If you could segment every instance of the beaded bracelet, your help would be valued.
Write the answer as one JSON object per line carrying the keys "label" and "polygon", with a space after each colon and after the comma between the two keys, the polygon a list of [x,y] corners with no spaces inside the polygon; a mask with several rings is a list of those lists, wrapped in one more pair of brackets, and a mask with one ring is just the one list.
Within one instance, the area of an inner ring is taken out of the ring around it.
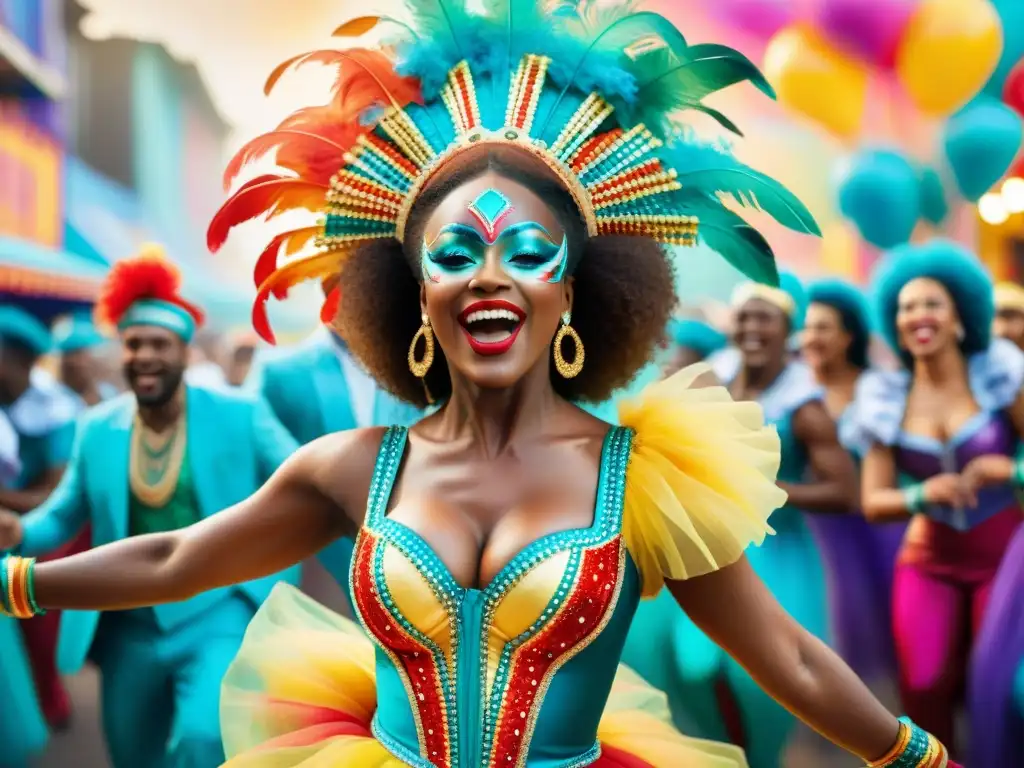
{"label": "beaded bracelet", "polygon": [[923,484],[915,484],[903,489],[903,495],[904,501],[907,511],[913,513],[919,513],[923,511],[926,505],[924,494],[924,488]]}
{"label": "beaded bracelet", "polygon": [[36,601],[34,591],[34,575],[35,559],[4,555],[0,560],[0,613],[19,619],[26,619],[45,614]]}
{"label": "beaded bracelet", "polygon": [[868,764],[868,768],[947,768],[950,764],[945,747],[933,736],[917,726],[908,717],[900,717],[899,722],[899,733],[896,743],[888,753],[878,760]]}

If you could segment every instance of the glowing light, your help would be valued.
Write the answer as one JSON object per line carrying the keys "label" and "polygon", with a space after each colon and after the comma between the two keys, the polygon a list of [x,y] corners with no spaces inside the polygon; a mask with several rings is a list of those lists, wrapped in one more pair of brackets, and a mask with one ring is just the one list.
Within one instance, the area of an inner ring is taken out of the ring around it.
{"label": "glowing light", "polygon": [[982,220],[991,225],[998,225],[1003,223],[1010,217],[1001,194],[990,193],[983,196],[978,203],[978,210]]}
{"label": "glowing light", "polygon": [[1013,177],[1005,181],[1001,189],[1001,194],[1004,206],[1009,214],[1024,213],[1024,178]]}

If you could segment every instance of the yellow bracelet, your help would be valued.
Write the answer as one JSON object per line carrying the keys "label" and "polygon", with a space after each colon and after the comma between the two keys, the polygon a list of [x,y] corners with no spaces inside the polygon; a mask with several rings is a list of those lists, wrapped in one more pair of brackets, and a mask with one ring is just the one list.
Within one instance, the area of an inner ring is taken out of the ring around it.
{"label": "yellow bracelet", "polygon": [[8,591],[7,598],[10,610],[10,615],[18,619],[31,619],[35,614],[29,598],[28,581],[30,572],[35,562],[34,558],[8,557],[6,561],[7,569],[7,587]]}
{"label": "yellow bracelet", "polygon": [[898,735],[896,742],[890,750],[882,757],[875,761],[868,764],[868,768],[883,768],[903,754],[907,747],[911,734],[911,728],[900,720]]}

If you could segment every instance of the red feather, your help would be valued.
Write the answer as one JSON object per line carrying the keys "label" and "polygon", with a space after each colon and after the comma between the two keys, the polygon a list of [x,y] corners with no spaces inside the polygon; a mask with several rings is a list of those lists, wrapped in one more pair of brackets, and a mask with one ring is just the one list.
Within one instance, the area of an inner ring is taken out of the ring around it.
{"label": "red feather", "polygon": [[[286,231],[274,237],[258,258],[254,271],[254,281],[257,288],[263,285],[273,274],[278,268],[278,258],[283,245],[285,249],[285,255],[293,255],[303,248],[322,231],[320,226],[313,226]],[[274,292],[275,298],[281,299],[285,298],[287,291],[279,292]]]}
{"label": "red feather", "polygon": [[339,309],[341,295],[340,290],[337,286],[330,290],[326,297],[321,309],[320,317],[322,324],[332,324],[336,317]]}
{"label": "red feather", "polygon": [[322,209],[329,186],[325,183],[316,183],[290,176],[267,174],[253,179],[246,183],[225,202],[215,215],[208,228],[207,241],[209,249],[214,252],[220,249],[226,241],[230,230],[237,225],[261,216],[271,218],[288,210],[303,209],[316,212]]}
{"label": "red feather", "polygon": [[326,66],[337,65],[340,59],[339,55],[340,51],[334,50],[317,50],[294,56],[281,63],[272,71],[264,85],[264,92],[268,97],[277,83],[289,69],[296,69],[308,63],[319,63]]}
{"label": "red feather", "polygon": [[144,247],[138,256],[115,262],[105,280],[95,307],[95,314],[98,325],[115,326],[134,303],[144,299],[160,300],[172,303],[186,310],[195,320],[197,325],[203,323],[204,315],[201,309],[180,297],[181,275],[175,265],[168,260],[159,246],[149,245]]}
{"label": "red feather", "polygon": [[380,50],[356,49],[338,51],[340,62],[334,88],[334,102],[352,119],[356,119],[371,106],[391,106],[401,109],[411,103],[422,103],[422,93],[418,79],[399,76],[394,69],[394,62]]}

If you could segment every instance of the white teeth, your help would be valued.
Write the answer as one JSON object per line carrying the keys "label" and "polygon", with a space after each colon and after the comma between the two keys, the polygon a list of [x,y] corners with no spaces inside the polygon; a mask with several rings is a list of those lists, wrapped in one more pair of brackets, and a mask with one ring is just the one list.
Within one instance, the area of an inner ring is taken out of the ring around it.
{"label": "white teeth", "polygon": [[469,324],[485,320],[503,319],[518,323],[520,319],[518,315],[510,310],[500,309],[494,310],[482,310],[471,313],[466,317],[464,323]]}

